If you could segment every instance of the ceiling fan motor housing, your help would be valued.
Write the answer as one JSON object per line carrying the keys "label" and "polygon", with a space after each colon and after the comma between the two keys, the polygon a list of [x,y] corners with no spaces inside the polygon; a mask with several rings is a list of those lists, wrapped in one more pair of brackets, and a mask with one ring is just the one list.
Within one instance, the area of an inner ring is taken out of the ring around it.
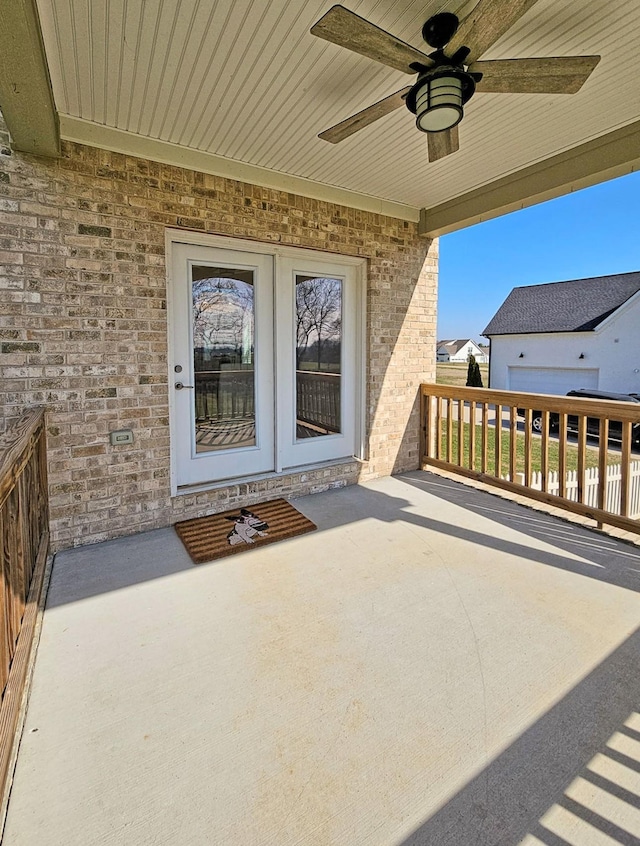
{"label": "ceiling fan motor housing", "polygon": [[439,49],[443,48],[451,39],[457,30],[459,24],[459,20],[455,14],[451,13],[443,12],[430,17],[425,23],[422,30],[422,35],[425,41],[432,47]]}
{"label": "ceiling fan motor housing", "polygon": [[416,127],[423,132],[437,132],[450,129],[458,124],[464,115],[463,108],[475,91],[475,81],[473,76],[457,65],[439,64],[422,72],[406,98],[406,106],[416,117]]}

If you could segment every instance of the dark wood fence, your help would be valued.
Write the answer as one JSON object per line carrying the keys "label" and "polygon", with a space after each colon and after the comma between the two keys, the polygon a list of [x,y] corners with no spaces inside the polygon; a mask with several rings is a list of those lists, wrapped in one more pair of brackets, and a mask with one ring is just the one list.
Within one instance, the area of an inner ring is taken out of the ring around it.
{"label": "dark wood fence", "polygon": [[[196,371],[195,376],[195,415],[197,421],[217,421],[253,418],[255,412],[254,389],[254,371],[224,370],[220,371]],[[339,374],[297,370],[296,375],[296,413],[297,421],[328,433],[341,432],[340,399],[341,380]]]}
{"label": "dark wood fence", "polygon": [[25,414],[16,425],[0,437],[0,684],[2,691],[0,710],[0,782],[3,787],[7,777],[30,656],[49,547],[48,503],[44,414],[43,409],[33,409]]}
{"label": "dark wood fence", "polygon": [[326,431],[331,434],[341,432],[340,400],[340,391],[341,383],[340,374],[297,370],[296,375],[296,395],[297,405],[296,416],[298,421]]}
{"label": "dark wood fence", "polygon": [[250,370],[225,370],[221,371],[196,371],[195,376],[195,414],[198,421],[212,421],[253,418],[254,414],[254,372]]}
{"label": "dark wood fence", "polygon": [[606,523],[631,532],[640,533],[640,522],[637,518],[635,478],[637,459],[640,455],[640,403],[615,401],[424,384],[422,388],[422,466],[441,468],[592,518],[600,526]]}

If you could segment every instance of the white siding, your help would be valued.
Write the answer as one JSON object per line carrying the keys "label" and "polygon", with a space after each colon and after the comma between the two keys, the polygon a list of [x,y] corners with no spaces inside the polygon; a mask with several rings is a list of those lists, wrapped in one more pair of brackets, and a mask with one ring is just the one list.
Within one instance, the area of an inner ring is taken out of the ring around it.
{"label": "white siding", "polygon": [[467,362],[470,351],[474,356],[476,351],[473,345],[467,344],[459,350],[455,354],[450,356],[450,361],[455,362]]}

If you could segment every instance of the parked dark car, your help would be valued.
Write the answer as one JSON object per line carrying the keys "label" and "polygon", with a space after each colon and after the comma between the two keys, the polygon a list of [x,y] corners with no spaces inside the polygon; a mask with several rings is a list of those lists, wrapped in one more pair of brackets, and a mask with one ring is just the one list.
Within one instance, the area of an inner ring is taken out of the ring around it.
{"label": "parked dark car", "polygon": [[[640,404],[640,396],[636,394],[628,394],[586,389],[577,389],[567,392],[566,397],[572,397],[627,402]],[[620,442],[622,438],[622,426],[620,421],[609,420],[609,440]],[[587,417],[587,435],[599,437],[600,420],[597,418]],[[532,430],[536,432],[542,432],[542,412],[533,410],[532,415]],[[577,433],[578,429],[578,415],[567,415],[567,431]],[[559,417],[557,413],[549,412],[549,430],[556,433],[559,428]],[[640,422],[632,424],[632,443],[640,446]],[[518,408],[517,412],[519,416],[524,416],[525,410]]]}
{"label": "parked dark car", "polygon": [[[640,400],[637,396],[603,391],[583,389],[568,391],[567,397],[575,397],[632,403],[638,404],[640,418]],[[609,441],[622,442],[622,425],[620,421],[609,419]],[[600,425],[600,419],[587,417],[587,434],[595,437],[599,437]],[[578,433],[578,416],[568,415],[567,420],[567,431]],[[632,444],[640,445],[640,422],[632,423]],[[555,426],[557,430],[559,421],[558,415],[553,415],[555,419]]]}

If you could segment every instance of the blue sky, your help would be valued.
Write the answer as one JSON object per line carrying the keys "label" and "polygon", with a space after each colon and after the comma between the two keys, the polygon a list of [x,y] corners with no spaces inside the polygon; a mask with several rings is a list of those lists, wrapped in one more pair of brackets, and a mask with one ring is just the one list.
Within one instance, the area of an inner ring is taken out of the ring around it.
{"label": "blue sky", "polygon": [[480,334],[513,287],[640,270],[640,172],[629,175],[441,237],[438,315],[438,339],[467,338],[486,341]]}

